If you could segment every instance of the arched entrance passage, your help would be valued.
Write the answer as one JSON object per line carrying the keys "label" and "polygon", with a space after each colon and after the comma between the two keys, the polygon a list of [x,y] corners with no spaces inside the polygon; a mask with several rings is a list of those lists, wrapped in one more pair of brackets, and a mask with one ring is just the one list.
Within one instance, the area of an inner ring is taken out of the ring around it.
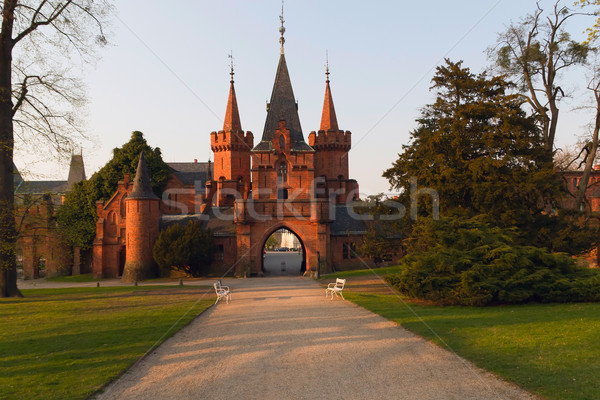
{"label": "arched entrance passage", "polygon": [[268,235],[262,244],[261,270],[266,276],[289,275],[302,275],[306,270],[306,248],[300,236],[287,227],[283,226],[275,229]]}

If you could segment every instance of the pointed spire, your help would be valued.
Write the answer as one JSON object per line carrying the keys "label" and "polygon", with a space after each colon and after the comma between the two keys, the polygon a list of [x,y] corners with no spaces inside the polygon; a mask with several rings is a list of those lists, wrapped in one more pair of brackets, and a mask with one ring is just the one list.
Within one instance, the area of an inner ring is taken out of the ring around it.
{"label": "pointed spire", "polygon": [[150,178],[148,173],[145,158],[143,150],[140,155],[132,191],[127,199],[158,199],[158,197],[154,194],[152,190]]}
{"label": "pointed spire", "polygon": [[330,75],[329,68],[328,60],[327,58],[326,67],[326,88],[324,101],[321,122],[320,126],[320,130],[327,131],[337,131],[339,130],[332,96],[330,86],[329,73]]}
{"label": "pointed spire", "polygon": [[234,73],[233,57],[230,53],[229,57],[231,60],[231,70],[230,75],[231,75],[229,96],[227,105],[225,118],[224,121],[223,130],[227,132],[234,131],[238,131],[242,130],[239,114],[233,79]]}
{"label": "pointed spire", "polygon": [[78,154],[72,154],[69,171],[67,183],[67,190],[71,189],[74,183],[86,180],[85,170],[83,158],[81,154],[77,155]]}

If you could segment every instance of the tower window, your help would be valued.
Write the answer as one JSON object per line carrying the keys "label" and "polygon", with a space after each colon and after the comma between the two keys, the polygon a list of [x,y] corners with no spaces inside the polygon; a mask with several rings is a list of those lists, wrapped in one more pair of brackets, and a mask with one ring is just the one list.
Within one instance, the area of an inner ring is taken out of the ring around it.
{"label": "tower window", "polygon": [[280,149],[285,149],[285,139],[283,135],[281,135],[279,139],[279,143]]}
{"label": "tower window", "polygon": [[282,184],[287,182],[287,176],[288,172],[287,167],[287,163],[283,161],[282,161],[279,166],[277,170],[278,184]]}
{"label": "tower window", "polygon": [[288,190],[283,188],[279,188],[278,191],[278,199],[288,199]]}

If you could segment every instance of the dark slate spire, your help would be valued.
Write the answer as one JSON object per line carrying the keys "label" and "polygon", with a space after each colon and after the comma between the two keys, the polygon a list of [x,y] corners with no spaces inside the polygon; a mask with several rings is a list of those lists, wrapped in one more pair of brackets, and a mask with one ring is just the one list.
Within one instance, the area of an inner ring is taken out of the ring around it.
{"label": "dark slate spire", "polygon": [[71,160],[68,178],[67,183],[67,190],[71,189],[74,183],[86,180],[86,176],[85,172],[84,163],[82,155],[73,154]]}
{"label": "dark slate spire", "polygon": [[264,130],[261,142],[253,150],[272,150],[272,141],[275,130],[279,128],[279,121],[285,120],[286,124],[286,128],[290,130],[291,142],[291,149],[298,151],[309,151],[313,150],[304,140],[297,109],[297,105],[295,99],[288,71],[284,54],[281,53],[276,76],[270,101]]}
{"label": "dark slate spire", "polygon": [[158,199],[158,197],[154,194],[152,190],[150,178],[147,169],[143,150],[140,154],[139,160],[135,177],[133,184],[133,188],[127,199]]}

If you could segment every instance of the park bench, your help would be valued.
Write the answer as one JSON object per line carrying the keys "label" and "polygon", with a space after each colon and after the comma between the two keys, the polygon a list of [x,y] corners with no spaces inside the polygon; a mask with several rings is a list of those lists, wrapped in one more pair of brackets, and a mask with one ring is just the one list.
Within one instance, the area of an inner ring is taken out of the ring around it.
{"label": "park bench", "polygon": [[228,286],[224,286],[221,284],[221,280],[218,280],[214,285],[215,290],[217,297],[215,304],[219,302],[222,298],[225,298],[227,303],[228,304],[231,298],[231,291],[229,287]]}
{"label": "park bench", "polygon": [[343,292],[344,286],[346,282],[346,279],[343,279],[337,278],[335,283],[329,283],[327,288],[326,289],[326,298],[330,293],[332,301],[333,299],[334,294],[337,296],[341,296],[341,298],[345,300],[343,296]]}

